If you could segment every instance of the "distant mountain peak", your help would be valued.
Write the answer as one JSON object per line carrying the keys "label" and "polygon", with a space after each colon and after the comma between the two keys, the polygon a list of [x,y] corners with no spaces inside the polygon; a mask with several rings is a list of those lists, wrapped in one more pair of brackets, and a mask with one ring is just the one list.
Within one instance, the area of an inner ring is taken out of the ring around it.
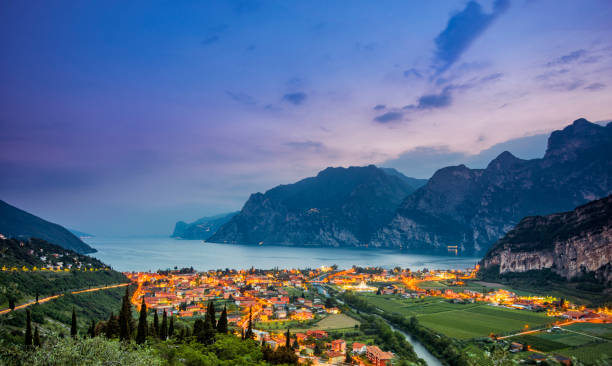
{"label": "distant mountain peak", "polygon": [[526,161],[525,160],[518,158],[508,151],[504,151],[488,164],[487,170],[495,169],[499,170],[500,169],[505,169],[515,164],[519,164]]}
{"label": "distant mountain peak", "polygon": [[548,145],[544,159],[552,159],[573,160],[583,151],[589,149],[593,146],[597,145],[610,138],[612,134],[612,126],[605,127],[590,122],[583,118],[576,120],[570,125],[561,130],[553,131],[548,140]]}

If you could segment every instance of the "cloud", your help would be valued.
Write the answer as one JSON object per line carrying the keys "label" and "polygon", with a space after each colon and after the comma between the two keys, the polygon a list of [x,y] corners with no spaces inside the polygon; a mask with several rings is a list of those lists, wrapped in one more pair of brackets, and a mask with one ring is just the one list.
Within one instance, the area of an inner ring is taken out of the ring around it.
{"label": "cloud", "polygon": [[239,91],[238,92],[226,91],[225,93],[233,100],[238,103],[246,105],[255,105],[256,103],[255,99],[253,97],[246,93]]}
{"label": "cloud", "polygon": [[386,106],[382,104],[377,104],[379,105],[374,106],[373,109],[379,111],[377,110],[382,110],[386,108]]}
{"label": "cloud", "polygon": [[288,93],[283,96],[283,100],[295,105],[299,105],[303,103],[306,99],[307,98],[307,94],[303,92],[296,92],[294,93]]}
{"label": "cloud", "polygon": [[212,35],[203,40],[201,43],[202,46],[207,46],[217,42],[219,40],[219,36],[217,35]]}
{"label": "cloud", "polygon": [[420,78],[418,79],[422,78],[422,74],[417,70],[415,68],[411,68],[411,69],[406,70],[403,72],[403,76],[407,78],[413,77]]}
{"label": "cloud", "polygon": [[323,143],[316,141],[307,140],[305,141],[297,141],[287,142],[285,145],[295,150],[304,151],[311,151],[320,152],[326,149]]}
{"label": "cloud", "polygon": [[451,105],[452,99],[451,93],[452,87],[445,87],[439,94],[429,94],[421,96],[418,100],[417,109],[434,109],[443,108],[447,107]]}
{"label": "cloud", "polygon": [[403,116],[404,115],[400,112],[395,111],[391,111],[378,116],[374,118],[375,121],[379,123],[384,124],[394,122],[401,120],[402,120]]}
{"label": "cloud", "polygon": [[503,73],[494,73],[489,75],[488,75],[481,78],[480,81],[481,82],[485,83],[488,82],[496,81],[502,78],[503,77]]}
{"label": "cloud", "polygon": [[563,65],[576,61],[581,58],[587,54],[587,51],[583,49],[579,49],[565,55],[563,55],[547,63],[546,66],[550,67],[554,66]]}
{"label": "cloud", "polygon": [[488,14],[483,12],[482,6],[478,3],[474,1],[467,2],[465,9],[457,13],[450,18],[446,27],[435,39],[436,50],[434,60],[434,67],[438,74],[444,71],[454,64],[469,47],[475,39],[483,33],[492,23],[501,14],[509,7],[509,0],[495,0],[492,12]]}
{"label": "cloud", "polygon": [[600,90],[606,87],[606,85],[602,83],[596,82],[591,84],[590,84],[583,89],[594,91],[599,90]]}

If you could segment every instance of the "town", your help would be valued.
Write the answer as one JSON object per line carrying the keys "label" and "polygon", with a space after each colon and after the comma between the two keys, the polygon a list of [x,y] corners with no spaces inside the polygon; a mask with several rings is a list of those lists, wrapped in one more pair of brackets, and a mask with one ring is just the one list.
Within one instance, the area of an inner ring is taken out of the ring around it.
{"label": "town", "polygon": [[[314,269],[268,270],[222,270],[199,272],[189,269],[161,271],[157,273],[134,272],[124,273],[136,286],[131,301],[138,308],[143,301],[149,309],[187,319],[205,316],[209,303],[214,303],[217,309],[226,308],[228,321],[238,336],[251,326],[255,339],[273,349],[289,343],[302,361],[317,364],[339,364],[350,358],[356,364],[382,366],[390,364],[395,355],[382,345],[369,342],[367,337],[353,335],[345,339],[330,335],[333,330],[357,328],[359,323],[341,311],[343,302],[331,296],[329,292],[344,292],[361,293],[365,296],[405,299],[439,299],[452,304],[467,304],[482,303],[505,309],[512,309],[543,314],[557,327],[577,322],[612,323],[612,312],[607,308],[591,309],[549,296],[522,296],[505,289],[488,289],[474,281],[479,267],[463,270],[426,270],[412,271],[400,268],[388,269],[370,267],[366,268],[355,267],[339,271],[335,266]],[[538,332],[526,326],[513,335],[490,334],[491,339],[502,339]],[[427,284],[441,282],[448,284],[447,288],[428,288]]]}

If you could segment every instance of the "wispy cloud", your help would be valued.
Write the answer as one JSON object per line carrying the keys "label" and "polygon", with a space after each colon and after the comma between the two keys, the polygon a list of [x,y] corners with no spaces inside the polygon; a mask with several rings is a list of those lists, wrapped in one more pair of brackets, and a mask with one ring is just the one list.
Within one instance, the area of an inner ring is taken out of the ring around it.
{"label": "wispy cloud", "polygon": [[564,65],[578,60],[584,57],[587,53],[587,51],[583,49],[580,49],[558,57],[547,63],[546,66],[550,67],[555,66]]}
{"label": "wispy cloud", "polygon": [[403,119],[403,113],[395,111],[391,111],[378,116],[374,118],[374,121],[379,122],[377,123],[385,124],[399,121]]}
{"label": "wispy cloud", "polygon": [[287,142],[285,145],[295,150],[299,150],[301,151],[308,150],[318,152],[325,150],[325,147],[323,143],[316,141],[307,140],[305,141],[297,141]]}
{"label": "wispy cloud", "polygon": [[584,89],[593,91],[600,90],[606,87],[606,85],[602,83],[598,82],[594,82],[596,83],[592,83],[585,87]]}
{"label": "wispy cloud", "polygon": [[232,91],[226,91],[225,93],[234,101],[241,104],[248,105],[254,105],[256,104],[256,100],[250,95],[246,93],[239,91],[236,92]]}
{"label": "wispy cloud", "polygon": [[488,14],[483,12],[482,6],[478,3],[474,1],[470,1],[463,10],[457,13],[450,18],[446,27],[435,39],[436,48],[434,62],[434,67],[438,74],[446,70],[456,62],[460,57],[469,47],[475,39],[479,37],[493,22],[499,16],[509,7],[509,0],[495,0],[492,12]]}
{"label": "wispy cloud", "polygon": [[300,105],[305,102],[307,98],[307,94],[303,92],[296,92],[294,93],[288,93],[283,96],[283,100],[284,100],[294,105]]}
{"label": "wispy cloud", "polygon": [[219,41],[219,36],[217,35],[214,35],[210,36],[201,41],[201,45],[203,46],[207,46],[217,42]]}
{"label": "wispy cloud", "polygon": [[386,109],[386,106],[382,104],[378,104],[373,107],[373,109],[378,111]]}

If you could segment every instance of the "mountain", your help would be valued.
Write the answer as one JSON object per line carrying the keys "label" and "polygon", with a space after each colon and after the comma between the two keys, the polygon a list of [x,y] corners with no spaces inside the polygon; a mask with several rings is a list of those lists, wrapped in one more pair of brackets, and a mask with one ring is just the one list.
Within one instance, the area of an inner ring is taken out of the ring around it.
{"label": "mountain", "polygon": [[73,229],[68,229],[70,232],[79,238],[90,238],[94,237],[94,235]]}
{"label": "mountain", "polygon": [[278,186],[264,193],[252,194],[240,212],[218,230],[208,241],[219,243],[305,245],[334,246],[356,246],[368,243],[372,234],[390,220],[398,206],[406,196],[415,190],[409,179],[400,176],[400,172],[381,169],[373,165],[362,167],[328,168],[318,173],[316,177],[307,178],[293,184]]}
{"label": "mountain", "polygon": [[19,209],[1,200],[0,201],[0,233],[8,238],[17,238],[21,239],[38,238],[82,254],[97,252],[96,250],[85,243],[68,230],[61,226],[50,222]]}
{"label": "mountain", "polygon": [[31,268],[35,266],[39,268],[50,268],[59,266],[73,268],[107,268],[109,267],[97,259],[50,243],[44,240],[35,238],[24,240],[11,238],[7,239],[0,239],[0,267],[19,267],[24,266]]}
{"label": "mountain", "polygon": [[458,245],[461,254],[475,254],[482,253],[526,216],[542,215],[570,210],[577,206],[612,193],[612,123],[602,126],[580,119],[560,131],[555,131],[550,135],[545,155],[542,159],[522,160],[504,151],[484,169],[470,169],[463,165],[447,167],[437,171],[427,184],[405,199],[398,209],[391,222],[374,235],[372,244],[376,246],[402,248],[432,252],[446,252],[449,245]]}
{"label": "mountain", "polygon": [[542,216],[526,217],[513,229],[493,245],[481,262],[482,271],[498,275],[531,271],[539,271],[548,269],[567,280],[573,280],[586,277],[591,277],[607,286],[612,286],[612,195],[578,207],[572,211]]}
{"label": "mountain", "polygon": [[183,239],[206,240],[210,238],[220,227],[231,220],[239,212],[233,212],[231,213],[222,214],[209,217],[204,217],[191,223],[186,223],[182,221],[177,222],[171,237]]}

